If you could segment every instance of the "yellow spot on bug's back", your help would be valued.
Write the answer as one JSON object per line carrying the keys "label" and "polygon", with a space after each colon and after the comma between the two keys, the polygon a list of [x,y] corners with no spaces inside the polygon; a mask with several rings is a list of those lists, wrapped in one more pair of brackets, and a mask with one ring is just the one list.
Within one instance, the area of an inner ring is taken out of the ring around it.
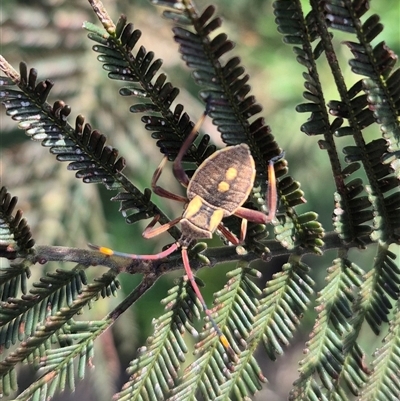
{"label": "yellow spot on bug's back", "polygon": [[213,213],[210,220],[209,226],[208,228],[210,232],[214,232],[217,228],[218,226],[221,222],[224,215],[224,211],[222,209],[218,209],[213,212]]}
{"label": "yellow spot on bug's back", "polygon": [[227,182],[223,181],[221,181],[218,185],[218,191],[221,192],[225,192],[229,190],[230,186]]}
{"label": "yellow spot on bug's back", "polygon": [[200,196],[196,195],[190,202],[187,207],[186,212],[185,210],[184,217],[188,219],[189,219],[195,215],[200,209],[203,205],[203,202]]}
{"label": "yellow spot on bug's back", "polygon": [[231,167],[229,168],[228,168],[225,174],[225,178],[229,181],[235,179],[238,173],[236,168],[232,167]]}
{"label": "yellow spot on bug's back", "polygon": [[231,181],[235,179],[237,177],[238,173],[237,169],[233,167],[231,167],[227,169],[225,173],[225,177],[226,181],[221,181],[218,185],[218,191],[223,193],[228,191],[230,188],[229,180],[230,181]]}

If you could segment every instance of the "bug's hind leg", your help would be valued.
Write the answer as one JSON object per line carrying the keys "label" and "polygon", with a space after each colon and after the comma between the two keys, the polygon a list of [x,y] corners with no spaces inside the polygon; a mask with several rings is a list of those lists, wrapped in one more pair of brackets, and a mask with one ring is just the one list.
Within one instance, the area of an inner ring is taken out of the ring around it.
{"label": "bug's hind leg", "polygon": [[[165,258],[178,249],[180,245],[177,242],[165,250],[159,253],[151,255],[144,255],[132,254],[115,251],[107,247],[90,244],[87,245],[91,248],[99,251],[105,255],[110,256],[114,255],[133,259],[150,260],[156,260]],[[166,231],[170,228],[177,224],[181,219],[181,217],[175,219],[165,224],[158,227],[154,228],[155,225],[158,221],[160,216],[156,215],[149,224],[146,228],[143,233],[143,237],[147,239],[154,237]]]}
{"label": "bug's hind leg", "polygon": [[164,259],[178,249],[180,245],[177,243],[172,244],[169,248],[159,253],[150,255],[142,255],[125,253],[113,250],[107,247],[100,246],[88,243],[89,248],[96,250],[103,254],[107,256],[118,256],[131,259],[148,260],[157,260]]}
{"label": "bug's hind leg", "polygon": [[188,253],[186,247],[182,247],[182,257],[185,270],[187,276],[194,291],[202,306],[204,312],[208,317],[212,325],[218,336],[221,343],[225,349],[231,359],[236,362],[238,361],[238,357],[235,352],[230,345],[228,340],[216,323],[212,316],[211,312],[208,308],[197,284],[189,263]]}

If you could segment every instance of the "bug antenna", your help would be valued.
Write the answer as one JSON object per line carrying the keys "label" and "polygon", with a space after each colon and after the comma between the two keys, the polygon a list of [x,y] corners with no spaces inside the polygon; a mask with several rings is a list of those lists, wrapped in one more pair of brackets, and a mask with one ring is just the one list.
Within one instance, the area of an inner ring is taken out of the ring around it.
{"label": "bug antenna", "polygon": [[182,247],[182,257],[185,270],[187,276],[194,291],[202,306],[204,312],[208,317],[214,329],[218,336],[221,343],[225,349],[229,356],[234,362],[238,362],[238,357],[235,352],[230,345],[228,340],[222,332],[213,318],[211,312],[208,308],[197,284],[189,263],[188,253],[186,247]]}

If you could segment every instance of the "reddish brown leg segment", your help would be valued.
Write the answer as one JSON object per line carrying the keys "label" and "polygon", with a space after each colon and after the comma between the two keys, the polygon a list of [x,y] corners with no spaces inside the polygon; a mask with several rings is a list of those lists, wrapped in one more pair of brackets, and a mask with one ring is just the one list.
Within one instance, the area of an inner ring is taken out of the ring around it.
{"label": "reddish brown leg segment", "polygon": [[243,243],[245,239],[247,231],[247,224],[248,220],[244,218],[242,220],[241,227],[240,238],[240,242],[238,243]]}
{"label": "reddish brown leg segment", "polygon": [[230,242],[234,245],[238,245],[240,244],[240,240],[236,237],[236,235],[231,232],[222,224],[222,223],[218,225],[218,229],[225,237]]}
{"label": "reddish brown leg segment", "polygon": [[[194,141],[197,135],[198,131],[207,115],[207,109],[194,126],[182,145],[177,155],[173,164],[173,173],[176,179],[180,182],[182,186],[187,187],[190,181],[190,180],[183,168],[182,163],[183,158]],[[165,155],[160,164],[154,172],[151,185],[153,192],[159,196],[171,199],[185,203],[187,202],[187,198],[172,193],[168,191],[163,188],[156,185],[156,184],[167,161],[168,157]]]}
{"label": "reddish brown leg segment", "polygon": [[234,214],[238,217],[242,218],[255,223],[266,224],[270,223],[276,216],[278,201],[277,189],[275,172],[274,167],[274,163],[284,157],[284,151],[281,154],[271,159],[268,165],[268,191],[267,195],[268,215],[256,210],[247,209],[247,208],[240,207],[236,210]]}
{"label": "reddish brown leg segment", "polygon": [[171,254],[178,249],[180,245],[177,243],[175,243],[167,249],[157,254],[149,255],[142,255],[132,254],[115,251],[109,248],[95,245],[93,244],[87,244],[92,249],[97,250],[103,254],[109,256],[119,256],[132,259],[145,260],[159,260],[165,258]]}
{"label": "reddish brown leg segment", "polygon": [[[157,254],[149,255],[142,255],[132,254],[115,251],[109,248],[90,244],[87,245],[91,248],[97,250],[106,255],[110,256],[115,255],[133,259],[146,260],[157,260],[165,258],[178,249],[180,245],[176,243],[164,251]],[[158,235],[161,233],[166,231],[170,228],[178,223],[181,219],[181,217],[175,219],[170,222],[156,228],[153,228],[158,221],[160,216],[156,215],[149,224],[141,235],[145,238],[148,239]]]}
{"label": "reddish brown leg segment", "polygon": [[159,215],[158,215],[153,218],[153,219],[143,232],[142,235],[144,238],[149,239],[154,237],[166,231],[178,223],[182,218],[183,217],[179,217],[167,223],[156,228],[154,228],[154,226],[157,222],[159,219]]}
{"label": "reddish brown leg segment", "polygon": [[182,160],[184,156],[194,141],[197,135],[197,133],[203,122],[207,114],[206,110],[194,126],[192,130],[187,137],[181,147],[178,154],[174,160],[173,169],[173,173],[177,180],[185,187],[187,187],[190,181],[182,166]]}
{"label": "reddish brown leg segment", "polygon": [[223,334],[213,318],[211,312],[208,308],[200,291],[195,280],[195,278],[191,269],[188,256],[187,249],[186,247],[182,247],[182,257],[185,270],[186,274],[197,297],[202,305],[204,313],[207,315],[212,325],[218,336],[221,343],[229,355],[235,363],[238,359],[237,355],[231,347],[228,340],[224,334]]}
{"label": "reddish brown leg segment", "polygon": [[184,197],[173,193],[157,185],[156,185],[161,175],[163,169],[168,158],[165,156],[162,160],[160,164],[155,171],[152,178],[151,185],[153,192],[159,196],[162,197],[174,200],[185,203],[187,202],[187,198]]}

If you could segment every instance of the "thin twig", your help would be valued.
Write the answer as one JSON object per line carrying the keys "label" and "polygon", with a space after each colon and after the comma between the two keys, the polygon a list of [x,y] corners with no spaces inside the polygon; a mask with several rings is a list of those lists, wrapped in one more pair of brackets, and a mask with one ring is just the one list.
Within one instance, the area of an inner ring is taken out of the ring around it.
{"label": "thin twig", "polygon": [[88,0],[90,5],[100,21],[103,26],[107,31],[110,35],[111,34],[115,33],[116,27],[112,19],[107,12],[103,4],[100,0]]}

